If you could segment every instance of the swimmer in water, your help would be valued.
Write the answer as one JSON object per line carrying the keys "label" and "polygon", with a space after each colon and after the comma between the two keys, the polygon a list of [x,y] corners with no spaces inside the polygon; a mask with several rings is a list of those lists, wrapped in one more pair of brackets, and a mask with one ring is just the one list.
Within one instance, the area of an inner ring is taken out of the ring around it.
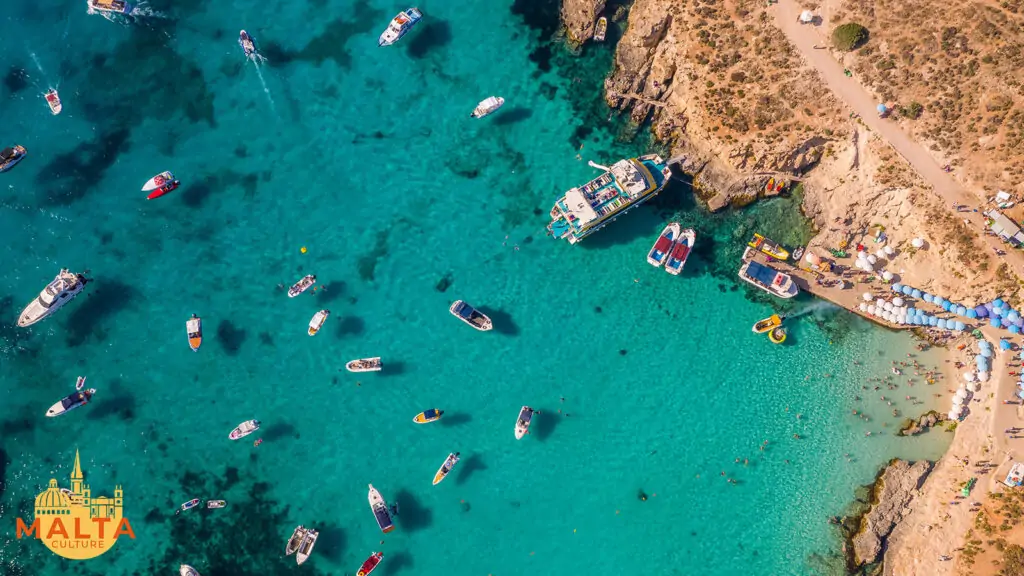
{"label": "swimmer in water", "polygon": [[260,445],[263,441],[261,437],[260,439],[257,439],[254,443],[254,447],[256,447]]}

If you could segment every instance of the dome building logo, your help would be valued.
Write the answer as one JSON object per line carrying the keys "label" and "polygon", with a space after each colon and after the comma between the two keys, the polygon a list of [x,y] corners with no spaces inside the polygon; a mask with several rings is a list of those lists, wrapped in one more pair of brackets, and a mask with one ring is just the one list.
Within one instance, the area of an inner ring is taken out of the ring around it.
{"label": "dome building logo", "polygon": [[92,496],[90,486],[84,482],[78,451],[76,449],[74,468],[70,478],[70,489],[59,487],[56,479],[50,479],[48,487],[35,498],[34,516],[31,525],[26,526],[22,518],[16,518],[16,538],[33,537],[43,541],[52,552],[64,558],[76,560],[86,560],[100,556],[112,548],[120,536],[125,535],[134,540],[135,536],[127,518],[123,517],[123,492],[120,485],[115,486],[113,497],[103,496]]}

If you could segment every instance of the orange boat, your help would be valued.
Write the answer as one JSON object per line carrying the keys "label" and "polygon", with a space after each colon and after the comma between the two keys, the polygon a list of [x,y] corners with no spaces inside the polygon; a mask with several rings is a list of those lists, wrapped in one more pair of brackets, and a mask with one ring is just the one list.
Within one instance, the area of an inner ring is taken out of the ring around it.
{"label": "orange boat", "polygon": [[202,332],[201,319],[196,314],[192,314],[191,318],[186,322],[187,333],[189,344],[193,351],[198,351],[202,342]]}
{"label": "orange boat", "polygon": [[766,193],[769,193],[773,191],[775,183],[775,178],[771,177],[767,183],[764,189]]}

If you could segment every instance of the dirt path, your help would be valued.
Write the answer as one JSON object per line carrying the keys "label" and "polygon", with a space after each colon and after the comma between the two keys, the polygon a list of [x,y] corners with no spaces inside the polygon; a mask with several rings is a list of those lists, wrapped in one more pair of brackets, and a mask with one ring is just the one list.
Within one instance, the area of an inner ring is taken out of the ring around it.
{"label": "dirt path", "polygon": [[794,0],[780,0],[775,7],[776,24],[813,68],[817,70],[830,89],[856,113],[867,127],[884,139],[907,161],[940,198],[948,210],[953,211],[954,203],[968,207],[967,211],[954,212],[980,234],[982,242],[992,250],[1003,250],[1008,253],[1002,257],[1020,276],[1024,277],[1024,254],[1003,243],[998,237],[981,234],[985,228],[981,199],[963,188],[951,174],[945,172],[924,146],[918,143],[893,120],[880,118],[876,108],[880,101],[854,79],[845,75],[843,65],[833,58],[829,49],[815,49],[815,46],[830,46],[830,23],[825,19],[818,25],[799,23],[798,16],[802,10]]}

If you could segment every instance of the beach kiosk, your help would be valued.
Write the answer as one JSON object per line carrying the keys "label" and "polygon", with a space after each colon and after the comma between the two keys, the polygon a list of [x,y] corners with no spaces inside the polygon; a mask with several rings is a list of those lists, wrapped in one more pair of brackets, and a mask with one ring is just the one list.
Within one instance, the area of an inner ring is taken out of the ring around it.
{"label": "beach kiosk", "polygon": [[1024,481],[1024,464],[1016,462],[1015,461],[1003,483],[1010,487],[1016,487],[1021,486]]}

